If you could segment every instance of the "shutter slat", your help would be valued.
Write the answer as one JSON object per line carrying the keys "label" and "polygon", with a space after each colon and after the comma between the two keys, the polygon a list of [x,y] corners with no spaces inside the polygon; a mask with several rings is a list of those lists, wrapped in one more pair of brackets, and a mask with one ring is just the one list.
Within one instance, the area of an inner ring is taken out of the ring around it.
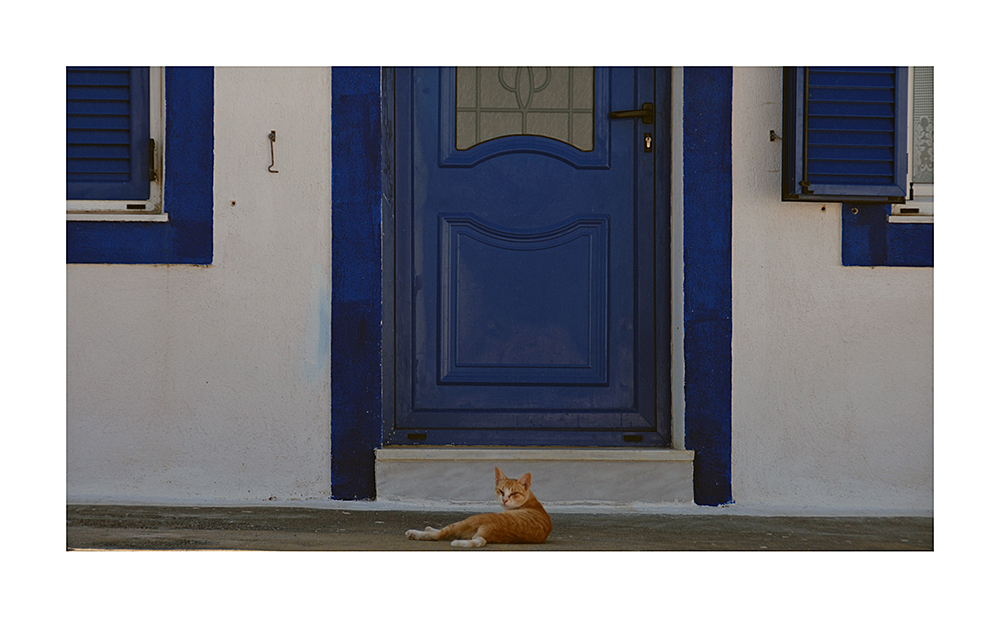
{"label": "shutter slat", "polygon": [[834,146],[841,145],[861,148],[870,147],[893,147],[893,132],[883,131],[844,131],[810,131],[809,142],[810,149],[816,146]]}
{"label": "shutter slat", "polygon": [[68,173],[85,174],[110,174],[118,176],[123,176],[127,179],[129,172],[129,159],[114,159],[100,160],[88,159],[80,160],[68,159]]}
{"label": "shutter slat", "polygon": [[813,162],[813,167],[810,171],[810,178],[815,180],[815,176],[826,174],[831,175],[845,176],[855,175],[859,177],[869,177],[879,176],[891,178],[893,170],[892,162],[864,161],[849,160],[845,161],[817,160]]}
{"label": "shutter slat", "polygon": [[869,71],[852,71],[826,70],[822,67],[810,67],[810,89],[817,87],[844,87],[861,90],[875,88],[893,89],[895,85],[894,67],[886,67],[882,68],[874,67]]}
{"label": "shutter slat", "polygon": [[116,116],[95,116],[67,115],[68,131],[94,130],[109,131],[129,131],[130,127],[130,116],[114,115]]}
{"label": "shutter slat", "polygon": [[67,89],[67,101],[100,101],[104,100],[121,101],[128,101],[130,97],[129,87],[127,87],[93,85],[85,87],[72,87]]}
{"label": "shutter slat", "polygon": [[866,147],[862,148],[852,147],[835,147],[819,147],[811,148],[811,161],[881,161],[890,163],[894,160],[893,156],[893,152],[891,148],[884,148]]}
{"label": "shutter slat", "polygon": [[870,118],[850,117],[838,118],[809,115],[809,135],[814,131],[846,131],[895,133],[896,127],[896,118]]}
{"label": "shutter slat", "polygon": [[123,67],[117,70],[93,70],[84,68],[72,67],[67,68],[67,86],[71,87],[84,86],[115,86],[128,88],[130,72],[127,67]]}
{"label": "shutter slat", "polygon": [[127,145],[130,143],[128,131],[105,131],[73,131],[68,133],[67,138],[67,146],[82,144],[120,144]]}
{"label": "shutter slat", "polygon": [[104,145],[80,144],[80,145],[67,145],[67,159],[115,159],[128,160],[130,154],[128,145]]}
{"label": "shutter slat", "polygon": [[82,116],[95,115],[107,115],[128,116],[130,107],[127,101],[103,101],[99,104],[92,101],[83,101],[69,100],[67,103],[67,115],[74,115]]}
{"label": "shutter slat", "polygon": [[809,111],[810,117],[849,118],[860,118],[864,119],[873,118],[882,118],[893,119],[895,115],[893,104],[844,102],[811,102]]}
{"label": "shutter slat", "polygon": [[841,67],[835,66],[823,66],[819,67],[811,67],[812,71],[819,72],[855,73],[863,74],[880,73],[892,72],[893,67],[876,67],[854,66],[845,66]]}
{"label": "shutter slat", "polygon": [[880,88],[854,88],[849,90],[841,88],[825,88],[813,86],[810,89],[810,106],[816,102],[846,102],[869,103],[883,103],[892,104],[894,100],[894,89]]}

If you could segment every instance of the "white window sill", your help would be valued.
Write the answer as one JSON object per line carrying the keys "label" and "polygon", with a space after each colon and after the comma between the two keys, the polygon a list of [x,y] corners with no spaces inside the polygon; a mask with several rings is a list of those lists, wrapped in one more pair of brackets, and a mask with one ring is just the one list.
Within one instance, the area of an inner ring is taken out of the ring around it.
{"label": "white window sill", "polygon": [[147,214],[143,213],[67,213],[67,221],[116,221],[139,222],[168,222],[168,215],[165,213]]}
{"label": "white window sill", "polygon": [[933,185],[921,185],[913,184],[911,188],[911,195],[905,204],[894,204],[888,219],[888,223],[933,223],[934,202],[933,197]]}
{"label": "white window sill", "polygon": [[887,218],[889,223],[933,223],[933,215],[914,214],[910,215],[891,215]]}

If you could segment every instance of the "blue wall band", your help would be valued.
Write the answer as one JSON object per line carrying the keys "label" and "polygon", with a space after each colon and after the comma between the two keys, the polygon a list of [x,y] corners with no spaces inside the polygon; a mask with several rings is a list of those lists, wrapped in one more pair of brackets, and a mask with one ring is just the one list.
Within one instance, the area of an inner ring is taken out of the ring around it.
{"label": "blue wall band", "polygon": [[332,309],[331,352],[332,436],[331,487],[333,499],[354,500],[375,498],[375,449],[381,446],[382,408],[381,381],[382,298],[381,239],[381,70],[377,67],[332,68]]}
{"label": "blue wall band", "polygon": [[684,205],[684,278],[685,448],[695,451],[694,470],[694,496],[696,504],[717,505],[732,502],[731,480],[732,324],[732,68],[684,68],[684,126],[683,149]]}
{"label": "blue wall band", "polygon": [[933,223],[889,223],[888,218],[891,213],[892,204],[842,204],[842,265],[847,266],[870,266],[933,267]]}

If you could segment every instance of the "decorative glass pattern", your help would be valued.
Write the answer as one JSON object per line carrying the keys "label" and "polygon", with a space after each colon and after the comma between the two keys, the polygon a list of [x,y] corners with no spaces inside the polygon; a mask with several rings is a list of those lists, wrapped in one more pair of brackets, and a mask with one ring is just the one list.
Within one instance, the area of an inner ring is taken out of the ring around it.
{"label": "decorative glass pattern", "polygon": [[594,147],[594,67],[459,67],[456,71],[456,150],[467,150],[478,144],[498,137],[518,135],[537,135],[562,141],[582,151],[592,151]]}
{"label": "decorative glass pattern", "polygon": [[933,131],[934,117],[933,94],[933,67],[913,67],[913,159],[912,182],[917,183],[933,183]]}

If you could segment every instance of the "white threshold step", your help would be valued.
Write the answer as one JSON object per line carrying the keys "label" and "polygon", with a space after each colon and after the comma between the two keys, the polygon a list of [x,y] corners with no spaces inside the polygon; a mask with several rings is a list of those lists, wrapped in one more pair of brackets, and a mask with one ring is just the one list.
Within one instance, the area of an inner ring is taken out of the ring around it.
{"label": "white threshold step", "polygon": [[477,504],[492,504],[496,501],[494,491],[494,467],[498,467],[509,477],[516,478],[528,471],[532,476],[531,490],[543,504],[620,504],[624,503],[667,504],[693,503],[693,451],[666,449],[593,448],[439,447],[401,446],[376,449],[376,500],[382,502]]}

